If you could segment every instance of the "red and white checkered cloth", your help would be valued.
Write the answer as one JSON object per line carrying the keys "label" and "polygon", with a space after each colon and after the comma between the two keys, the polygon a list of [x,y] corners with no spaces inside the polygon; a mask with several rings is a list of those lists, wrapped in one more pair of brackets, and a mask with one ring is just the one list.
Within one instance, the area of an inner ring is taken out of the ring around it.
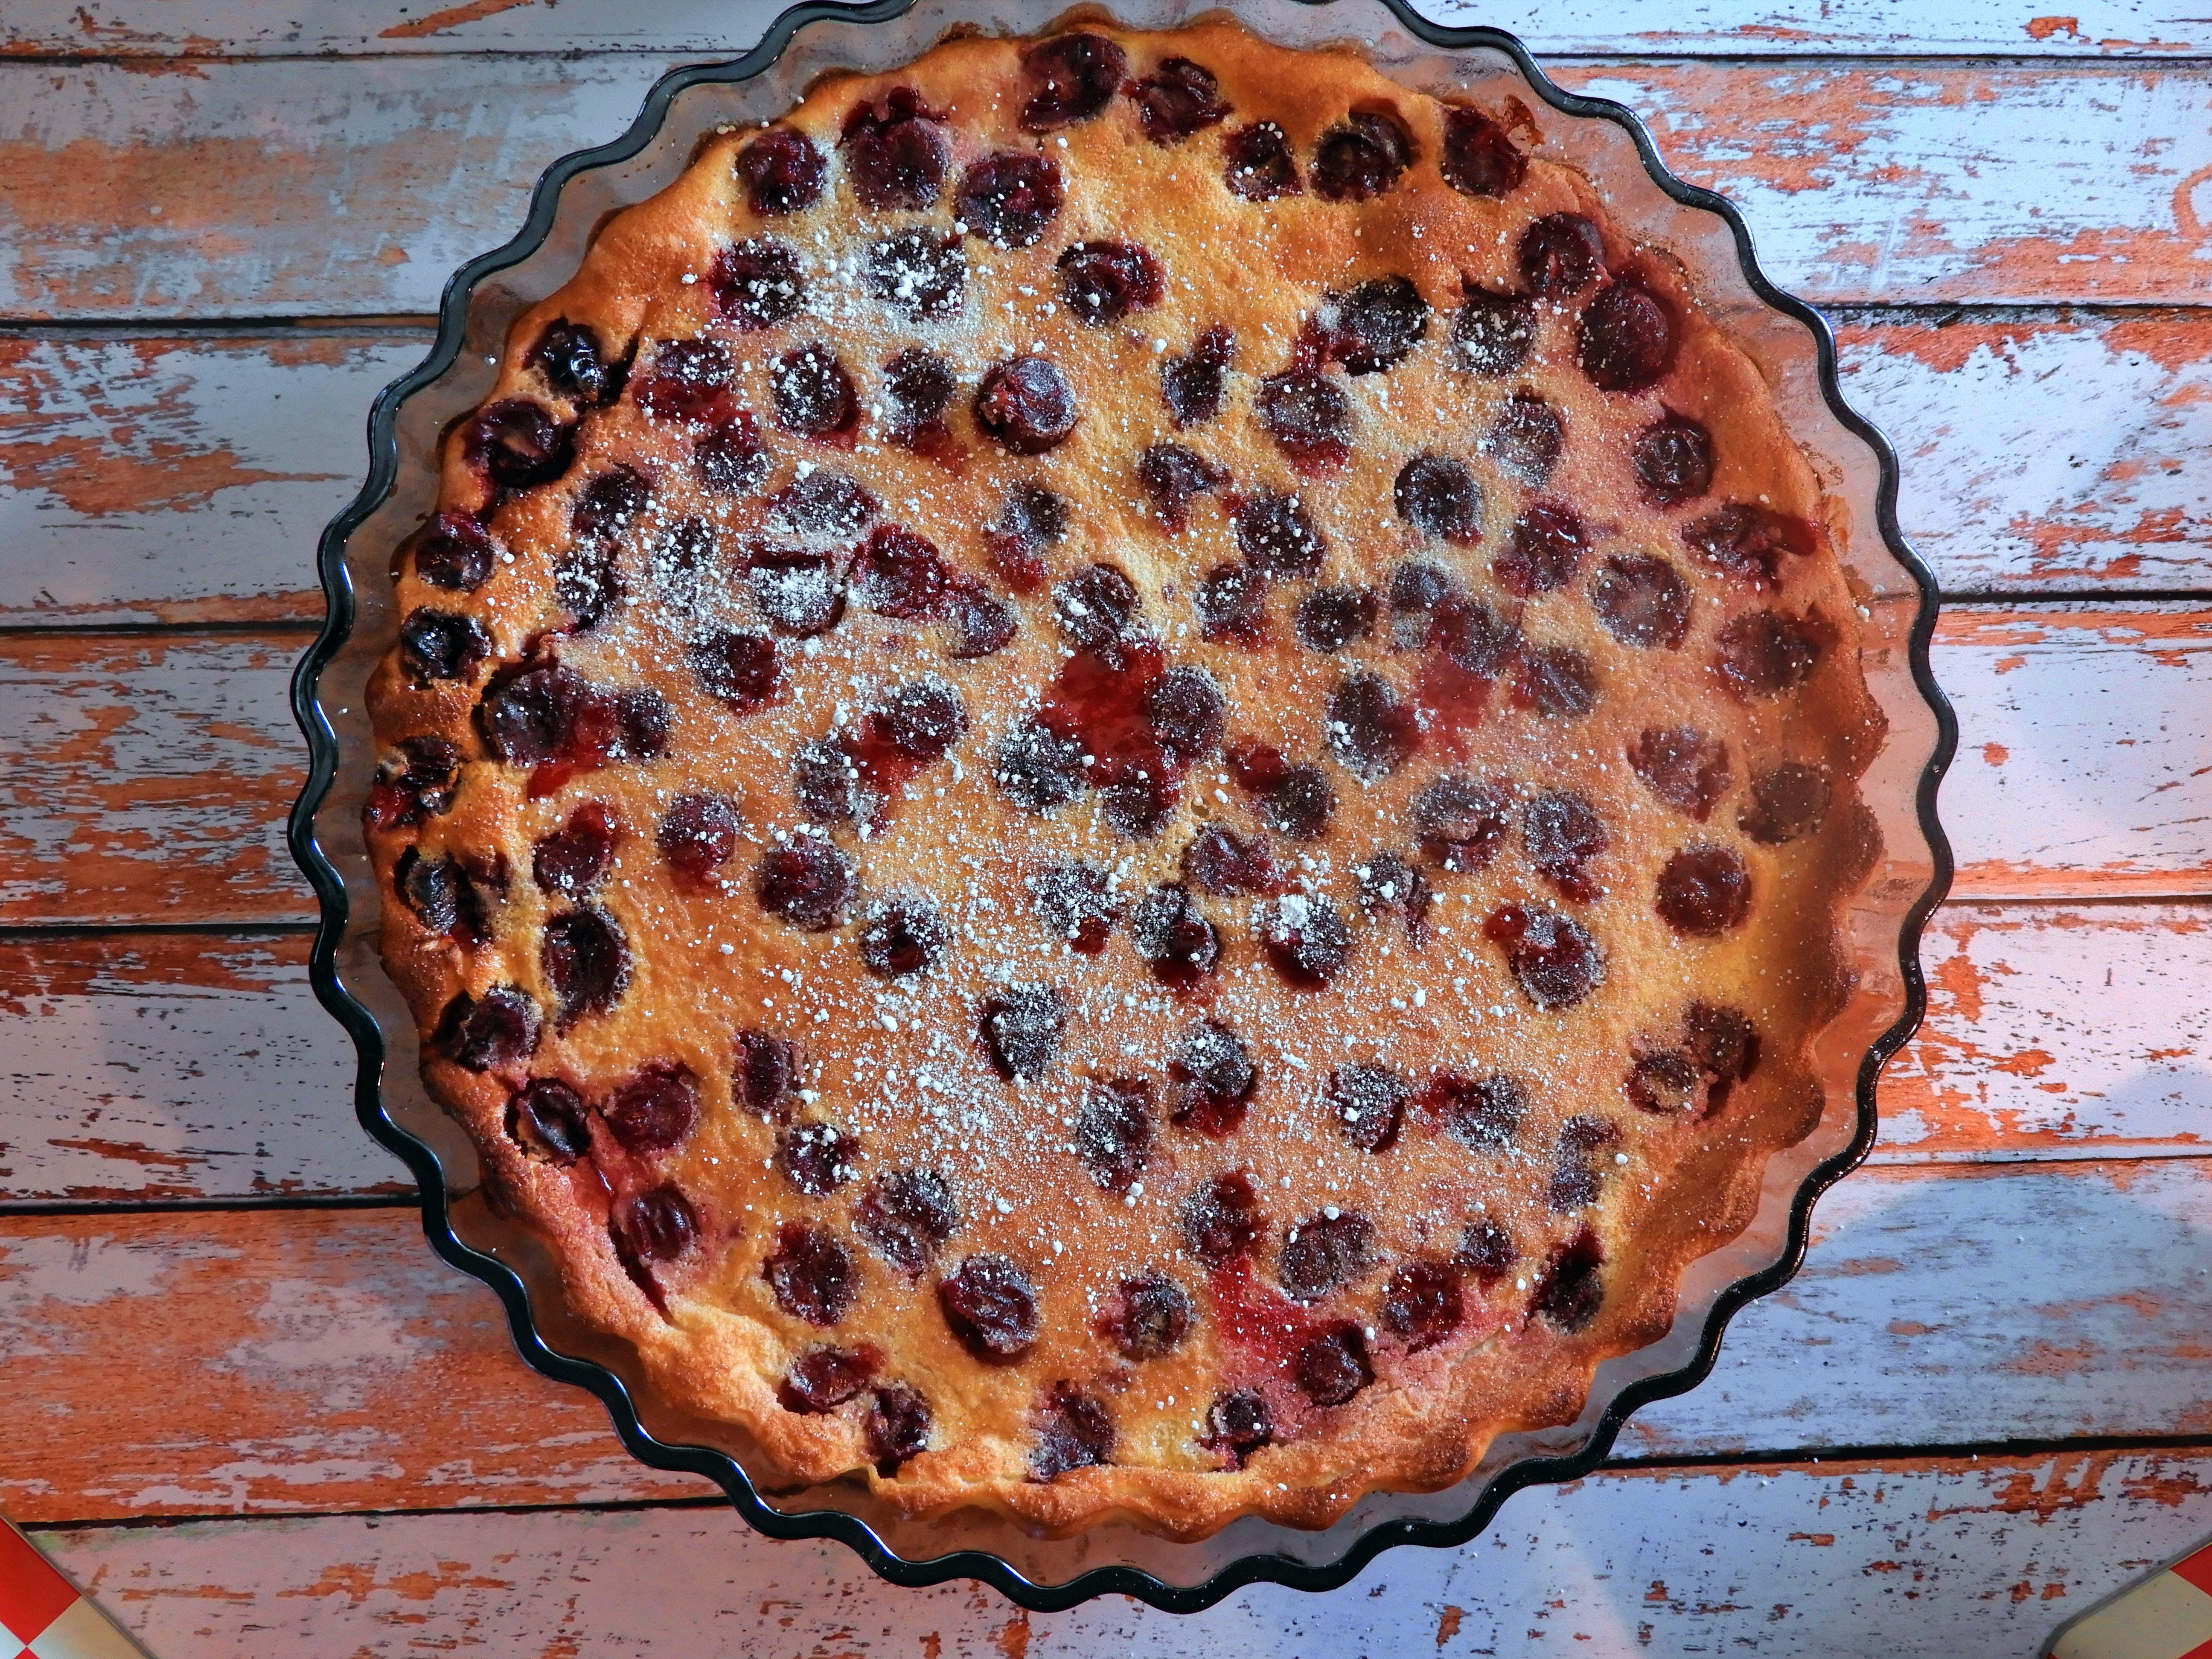
{"label": "red and white checkered cloth", "polygon": [[0,1659],[145,1659],[143,1650],[129,1639],[14,1527],[0,1518]]}
{"label": "red and white checkered cloth", "polygon": [[2071,1625],[2057,1637],[2049,1650],[2050,1659],[2212,1659],[2212,1544],[2209,1544]]}

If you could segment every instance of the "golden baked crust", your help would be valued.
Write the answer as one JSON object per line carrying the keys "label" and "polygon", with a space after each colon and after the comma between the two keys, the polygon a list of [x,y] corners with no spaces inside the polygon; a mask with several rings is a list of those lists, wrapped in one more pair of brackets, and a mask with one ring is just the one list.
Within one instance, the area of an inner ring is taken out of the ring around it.
{"label": "golden baked crust", "polygon": [[[1056,1533],[1115,1516],[1196,1538],[1247,1512],[1317,1528],[1371,1489],[1434,1490],[1462,1478],[1498,1432],[1571,1420],[1596,1364],[1665,1331],[1682,1268],[1748,1223],[1768,1155],[1809,1131],[1821,1101],[1808,1051],[1846,989],[1837,920],[1874,850],[1855,785],[1881,737],[1826,501],[1752,362],[1714,326],[1665,254],[1624,241],[1589,179],[1528,155],[1527,110],[1449,108],[1341,54],[1287,52],[1222,23],[1178,32],[949,42],[890,76],[828,78],[775,128],[714,134],[674,185],[602,226],[577,277],[516,323],[492,398],[446,442],[440,512],[396,571],[404,635],[370,692],[384,766],[368,813],[388,966],[422,1023],[428,1087],[473,1133],[497,1194],[550,1240],[574,1309],[636,1346],[652,1383],[692,1413],[739,1426],[796,1481],[860,1479],[910,1514],[984,1504]],[[1229,331],[1218,413],[1205,410],[1210,330]],[[948,367],[957,389],[933,411],[927,362]],[[1036,215],[1038,156],[1060,184]]]}

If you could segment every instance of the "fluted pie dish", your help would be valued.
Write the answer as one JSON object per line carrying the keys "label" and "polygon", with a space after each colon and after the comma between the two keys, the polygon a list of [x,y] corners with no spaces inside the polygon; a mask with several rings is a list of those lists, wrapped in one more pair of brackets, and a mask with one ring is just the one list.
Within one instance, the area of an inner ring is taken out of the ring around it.
{"label": "fluted pie dish", "polygon": [[1912,1012],[1908,937],[1937,861],[1911,795],[1942,734],[1910,660],[1923,595],[1868,514],[1881,452],[1805,412],[1807,368],[1652,209],[1650,173],[1620,181],[1559,139],[1580,122],[1492,63],[1459,82],[1219,15],[1053,19],[784,61],[795,98],[695,122],[691,143],[562,212],[442,377],[401,490],[372,502],[379,630],[354,633],[359,966],[379,956],[393,1066],[415,1065],[483,1239],[529,1282],[537,1321],[796,1517],[850,1509],[885,1540],[1023,1538],[1032,1551],[1151,1561],[1215,1535],[1325,1538],[1591,1431],[1650,1355],[1692,1360],[1726,1286],[1795,1251],[1812,1184],[1864,1139],[1858,1073]]}

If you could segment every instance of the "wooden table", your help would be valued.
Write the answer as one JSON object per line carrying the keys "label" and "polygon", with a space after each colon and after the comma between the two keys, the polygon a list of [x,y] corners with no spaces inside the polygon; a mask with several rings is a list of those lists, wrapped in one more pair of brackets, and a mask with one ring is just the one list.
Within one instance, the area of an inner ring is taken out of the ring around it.
{"label": "wooden table", "polygon": [[15,1420],[0,1447],[1,1504],[167,1659],[214,1654],[1430,1655],[1528,1652],[2009,1655],[2212,1528],[2212,1261],[2204,1152],[2212,920],[2212,621],[2205,614],[2212,489],[2212,22],[2130,0],[2068,18],[1984,0],[1513,3],[1439,15],[1520,30],[1564,81],[1644,112],[1674,166],[1742,204],[1778,278],[1832,310],[1852,393],[1905,457],[1904,520],[1950,594],[1936,654],[1965,736],[1944,802],[1960,877],[1928,941],[1931,1018],[1885,1083],[1881,1149],[1823,1203],[1806,1272],[1737,1321],[1711,1382],[1637,1419],[1600,1476],[1513,1498],[1486,1537],[1458,1553],[1395,1552],[1327,1601],[1257,1589],[1186,1621],[1115,1600],[1030,1619],[972,1586],[891,1591],[838,1550],[754,1539],[701,1484],[633,1464],[592,1403],[521,1368],[484,1290],[434,1262],[398,1171],[351,1120],[349,1045],[307,990],[308,902],[280,834],[302,769],[284,683],[318,617],[313,538],[360,476],[369,398],[422,355],[446,273],[510,234],[548,161],[619,132],[664,68],[749,46],[770,15],[757,1],[476,0],[438,13],[386,0],[9,0],[0,23],[0,1356]]}

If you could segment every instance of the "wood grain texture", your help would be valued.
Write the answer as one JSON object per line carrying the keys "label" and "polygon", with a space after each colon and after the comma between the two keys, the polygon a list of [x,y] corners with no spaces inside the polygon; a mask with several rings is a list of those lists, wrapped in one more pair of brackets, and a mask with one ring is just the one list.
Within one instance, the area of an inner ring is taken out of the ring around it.
{"label": "wood grain texture", "polygon": [[1459,1550],[1396,1549],[1327,1598],[1253,1586],[1206,1613],[1177,1619],[1112,1596],[1063,1613],[1025,1615],[972,1583],[911,1592],[881,1586],[839,1546],[768,1541],[719,1510],[306,1519],[38,1533],[37,1540],[164,1659],[260,1659],[271,1652],[337,1656],[459,1650],[550,1659],[606,1655],[911,1659],[1209,1659],[1462,1658],[1565,1651],[1601,1658],[1722,1652],[1939,1659],[2011,1659],[2036,1650],[2057,1624],[2195,1542],[2212,1522],[2212,1465],[2200,1455],[2103,1455],[1613,1474],[1514,1495],[1483,1537]]}
{"label": "wood grain texture", "polygon": [[[555,157],[620,135],[668,55],[489,56],[401,58],[210,60],[151,76],[114,64],[0,64],[0,229],[11,248],[0,267],[0,313],[33,319],[303,316],[428,312],[448,272],[519,228],[531,185]],[[2200,118],[2212,71],[2193,61],[2173,64],[1587,64],[1558,69],[1563,83],[1626,102],[1651,120],[1662,152],[1686,177],[1729,193],[1744,210],[1775,279],[1820,301],[2191,301],[2199,297],[2212,192],[2212,131]]]}
{"label": "wood grain texture", "polygon": [[[124,625],[319,619],[322,599],[312,580],[313,544],[322,526],[353,493],[365,465],[360,434],[376,391],[422,358],[427,331],[0,339],[0,367],[17,394],[0,413],[0,540],[21,556],[0,562],[0,624]],[[1848,394],[1891,435],[1905,463],[1899,514],[1906,532],[1951,591],[2160,590],[2212,581],[2212,313],[2172,311],[2118,316],[2050,313],[1992,319],[1845,321],[1838,341]]]}
{"label": "wood grain texture", "polygon": [[[38,1432],[0,1442],[0,1509],[20,1521],[81,1521],[158,1515],[587,1502],[704,1492],[703,1483],[653,1472],[627,1458],[594,1400],[529,1375],[514,1355],[494,1297],[433,1258],[410,1210],[0,1218],[0,1332],[16,1398],[33,1403]],[[2195,1431],[2212,1428],[2203,1337],[2212,1313],[2201,1219],[2212,1193],[2212,1165],[2195,1159],[2132,1164],[1868,1170],[1824,1200],[1808,1266],[1785,1292],[1752,1306],[1732,1325],[1718,1373],[1697,1392],[1639,1413],[1620,1448],[1631,1455]],[[2058,1286],[2027,1269],[2061,1249],[2069,1269]]]}
{"label": "wood grain texture", "polygon": [[208,1198],[405,1191],[412,1187],[402,1165],[370,1143],[352,1119],[353,1045],[315,1000],[307,978],[307,938],[141,933],[17,938],[0,942],[0,1188],[10,1201],[204,1200]]}
{"label": "wood grain texture", "polygon": [[[380,0],[305,0],[273,13],[205,0],[17,0],[0,28],[0,54],[131,57],[553,51],[737,52],[750,46],[780,8],[764,1],[665,0],[648,8],[608,0],[479,0],[439,7]],[[1556,5],[1519,0],[1480,6],[1435,0],[1420,9],[1448,25],[1480,23],[1516,32],[1538,53],[1631,52],[1996,54],[2052,57],[2160,57],[2205,50],[2212,40],[2203,19],[2172,16],[2174,8],[2142,0],[2105,0],[2062,17],[2040,12],[2044,0],[1979,5],[1956,0],[1912,7],[1893,0],[1781,0],[1780,4],[1735,0],[1686,9],[1662,0],[1571,0]]]}

